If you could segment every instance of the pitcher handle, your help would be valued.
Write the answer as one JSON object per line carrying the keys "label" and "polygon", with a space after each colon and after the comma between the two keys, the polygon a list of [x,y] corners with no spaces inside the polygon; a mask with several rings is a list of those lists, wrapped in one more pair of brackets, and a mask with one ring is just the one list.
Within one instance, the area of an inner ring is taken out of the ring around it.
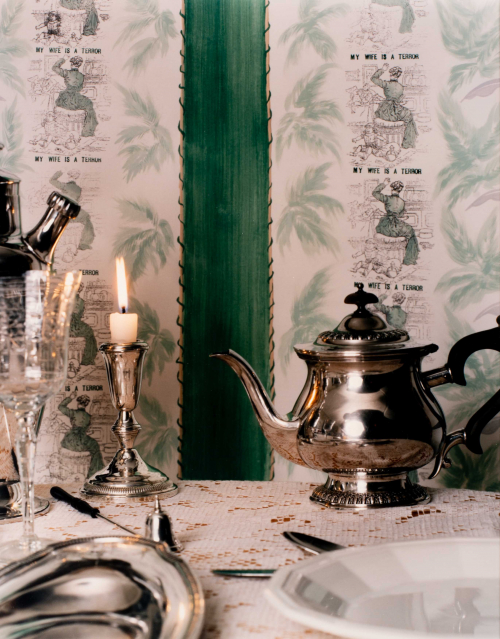
{"label": "pitcher handle", "polygon": [[[443,383],[450,382],[465,386],[466,382],[464,370],[467,359],[474,353],[480,350],[488,349],[500,352],[500,316],[496,318],[497,327],[469,335],[458,341],[452,348],[449,354],[447,365],[441,369],[430,371],[428,375],[431,387]],[[448,452],[456,445],[463,444],[473,453],[479,454],[483,452],[480,441],[480,436],[483,430],[495,415],[500,412],[500,391],[497,391],[486,403],[477,410],[469,420],[465,428],[446,435],[441,444],[436,460],[434,469],[429,479],[434,478],[443,467],[447,468],[451,465],[447,457]]]}
{"label": "pitcher handle", "polygon": [[[448,359],[448,365],[453,383],[465,386],[466,382],[464,371],[466,362],[470,355],[480,350],[487,349],[500,352],[500,316],[496,318],[497,327],[470,335],[463,338],[452,347]],[[483,453],[480,442],[480,435],[482,431],[489,422],[500,410],[500,391],[496,392],[469,420],[464,430],[465,445],[472,452],[478,454]]]}

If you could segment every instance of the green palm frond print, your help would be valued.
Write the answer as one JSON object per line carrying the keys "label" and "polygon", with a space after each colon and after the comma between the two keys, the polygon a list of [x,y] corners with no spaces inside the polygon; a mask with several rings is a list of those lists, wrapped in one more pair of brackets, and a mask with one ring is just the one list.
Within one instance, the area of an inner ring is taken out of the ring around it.
{"label": "green palm frond print", "polygon": [[[448,425],[452,428],[458,428],[481,406],[498,390],[498,380],[500,376],[500,354],[487,350],[481,350],[470,356],[467,361],[465,371],[467,383],[465,387],[459,387],[455,385],[450,385],[434,389],[436,394],[444,397],[452,404],[452,408],[446,412]],[[472,334],[474,330],[467,321],[461,319],[454,313],[447,309],[446,313],[451,345],[463,337]],[[492,426],[488,425],[485,430],[486,434],[492,434],[494,427],[496,430],[496,421]]]}
{"label": "green palm frond print", "polygon": [[451,68],[449,79],[450,89],[452,93],[459,89],[463,84],[471,82],[476,75],[483,77],[490,77],[498,75],[500,33],[497,2],[491,2],[481,7],[473,0],[438,0],[437,7],[441,19],[442,39],[447,50],[463,62]]}
{"label": "green palm frond print", "polygon": [[136,75],[144,71],[150,61],[158,56],[164,57],[168,52],[170,40],[178,36],[173,13],[169,10],[159,11],[158,0],[128,0],[126,7],[130,15],[130,20],[116,41],[115,46],[125,45],[130,54],[123,67],[132,75]]}
{"label": "green palm frond print", "polygon": [[24,150],[23,140],[22,119],[17,110],[17,101],[15,98],[11,105],[3,110],[1,117],[1,140],[5,147],[0,154],[0,167],[9,171],[16,173],[25,170],[32,170],[32,168],[23,162]]}
{"label": "green palm frond print", "polygon": [[24,83],[16,65],[13,63],[13,59],[24,57],[29,54],[29,47],[28,42],[15,36],[23,24],[22,15],[25,8],[25,4],[23,0],[6,0],[1,7],[0,16],[0,77],[2,82],[19,93],[24,96]]}
{"label": "green palm frond print", "polygon": [[277,241],[282,253],[285,248],[290,248],[292,233],[295,232],[305,252],[310,255],[323,248],[335,255],[340,248],[338,242],[331,232],[330,226],[321,216],[320,211],[326,216],[335,215],[339,212],[343,212],[342,204],[337,200],[322,193],[328,186],[327,170],[331,167],[331,163],[325,163],[319,166],[307,168],[303,173],[287,191],[287,204],[284,209],[278,226]]}
{"label": "green palm frond print", "polygon": [[435,290],[449,294],[449,304],[452,309],[463,308],[473,303],[480,302],[488,292],[497,291],[500,277],[500,245],[497,232],[498,220],[498,215],[494,210],[489,216],[480,229],[475,242],[471,239],[465,226],[457,220],[451,208],[447,208],[443,213],[441,227],[449,255],[460,267],[453,269],[444,275],[439,282]]}
{"label": "green palm frond print", "polygon": [[168,158],[174,159],[171,136],[169,132],[160,122],[160,115],[149,96],[142,97],[137,91],[126,89],[118,84],[118,89],[122,92],[126,116],[136,119],[136,123],[122,129],[115,143],[123,145],[118,155],[127,157],[123,166],[127,183],[136,177],[139,173],[148,171],[153,168],[159,173],[161,167]]}
{"label": "green palm frond print", "polygon": [[330,317],[322,313],[320,309],[326,296],[329,278],[328,267],[317,272],[295,300],[292,306],[291,315],[292,326],[281,338],[279,349],[279,359],[284,370],[288,367],[294,345],[313,341],[323,331],[337,324]]}
{"label": "green palm frond print", "polygon": [[343,121],[342,114],[334,101],[320,99],[320,94],[323,88],[328,72],[334,65],[325,63],[299,80],[286,100],[285,105],[286,113],[281,119],[277,135],[277,158],[280,159],[284,150],[290,147],[293,141],[297,144],[299,148],[317,156],[322,154],[331,153],[340,161],[339,148],[340,144],[337,137],[332,128],[333,123]]}
{"label": "green palm frond print", "polygon": [[156,273],[165,265],[170,251],[174,245],[174,240],[172,230],[168,221],[161,219],[152,207],[145,201],[122,199],[117,201],[117,205],[124,220],[134,224],[134,226],[126,226],[119,231],[114,243],[114,257],[123,257],[127,265],[127,272],[132,283],[142,276],[151,265]]}
{"label": "green palm frond print", "polygon": [[141,415],[141,424],[142,428],[137,440],[136,446],[140,453],[148,463],[161,470],[165,468],[174,455],[177,447],[177,429],[169,425],[170,420],[168,415],[162,408],[159,402],[156,398],[147,396],[142,394],[140,399],[139,408]]}
{"label": "green palm frond print", "polygon": [[500,481],[498,471],[498,466],[500,462],[499,455],[499,448],[498,443],[490,446],[484,451],[482,455],[477,455],[470,453],[462,447],[456,447],[451,450],[449,454],[452,464],[449,469],[443,469],[439,477],[439,482],[447,488],[465,489],[487,491],[500,491]]}
{"label": "green palm frond print", "polygon": [[329,34],[324,31],[322,27],[327,24],[330,19],[343,16],[347,13],[349,6],[344,3],[339,3],[320,10],[318,0],[301,0],[299,8],[299,21],[287,29],[280,37],[279,44],[285,44],[291,42],[285,64],[296,63],[306,46],[311,47],[324,61],[332,61],[337,50],[336,44]]}
{"label": "green palm frond print", "polygon": [[150,347],[144,365],[143,373],[149,384],[151,385],[154,373],[157,371],[162,374],[166,363],[172,361],[176,345],[173,335],[169,330],[161,328],[158,313],[146,303],[142,304],[139,300],[131,297],[130,311],[138,314],[138,339],[147,342]]}
{"label": "green palm frond print", "polygon": [[483,125],[476,127],[465,118],[459,105],[449,94],[443,92],[439,99],[440,108],[439,119],[444,138],[448,148],[448,165],[439,172],[437,188],[439,192],[449,189],[449,201],[452,205],[476,192],[479,188],[484,189],[497,186],[500,173],[499,148],[500,144],[500,110],[498,104],[492,108],[488,117]]}

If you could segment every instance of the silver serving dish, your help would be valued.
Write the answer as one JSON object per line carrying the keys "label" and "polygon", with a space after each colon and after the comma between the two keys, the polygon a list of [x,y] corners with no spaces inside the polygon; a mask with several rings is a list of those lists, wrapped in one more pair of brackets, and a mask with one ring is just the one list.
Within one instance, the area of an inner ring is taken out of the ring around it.
{"label": "silver serving dish", "polygon": [[204,613],[204,598],[200,584],[184,561],[168,551],[164,545],[144,538],[116,537],[83,538],[54,544],[20,561],[11,564],[0,571],[0,639],[49,639],[197,639],[201,632]]}

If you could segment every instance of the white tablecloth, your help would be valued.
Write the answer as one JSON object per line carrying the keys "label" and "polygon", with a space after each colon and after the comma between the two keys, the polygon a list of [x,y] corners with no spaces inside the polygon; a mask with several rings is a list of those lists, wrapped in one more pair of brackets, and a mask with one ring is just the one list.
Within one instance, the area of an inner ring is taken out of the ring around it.
{"label": "white tablecloth", "polygon": [[[294,563],[305,558],[304,553],[285,540],[281,534],[284,530],[300,531],[323,537],[343,545],[372,545],[394,541],[453,536],[462,537],[500,537],[500,494],[461,490],[433,490],[431,503],[425,506],[353,512],[340,512],[319,507],[308,501],[313,485],[293,482],[245,482],[181,481],[179,494],[162,502],[174,521],[176,533],[186,548],[183,556],[201,579],[206,599],[206,621],[202,636],[206,639],[325,639],[329,636],[288,621],[267,604],[263,596],[265,580],[234,579],[215,577],[209,571],[214,568],[273,568]],[[58,541],[94,535],[121,534],[120,529],[100,520],[82,515],[63,503],[55,502],[47,514],[36,518],[37,534]],[[147,503],[109,504],[96,502],[103,514],[139,532],[143,531],[145,518],[152,505]],[[19,536],[21,523],[0,525],[1,541]],[[48,497],[49,486],[38,486],[37,495]],[[79,486],[62,486],[77,496]]]}

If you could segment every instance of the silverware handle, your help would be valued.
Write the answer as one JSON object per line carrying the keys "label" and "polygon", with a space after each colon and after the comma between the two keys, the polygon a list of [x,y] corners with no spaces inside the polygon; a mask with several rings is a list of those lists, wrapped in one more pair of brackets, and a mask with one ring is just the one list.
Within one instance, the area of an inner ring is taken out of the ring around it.
{"label": "silverware handle", "polygon": [[79,498],[73,496],[61,488],[56,486],[55,486],[50,489],[51,496],[58,500],[65,502],[76,510],[83,514],[87,514],[94,518],[98,517],[99,509],[91,506],[89,503]]}

